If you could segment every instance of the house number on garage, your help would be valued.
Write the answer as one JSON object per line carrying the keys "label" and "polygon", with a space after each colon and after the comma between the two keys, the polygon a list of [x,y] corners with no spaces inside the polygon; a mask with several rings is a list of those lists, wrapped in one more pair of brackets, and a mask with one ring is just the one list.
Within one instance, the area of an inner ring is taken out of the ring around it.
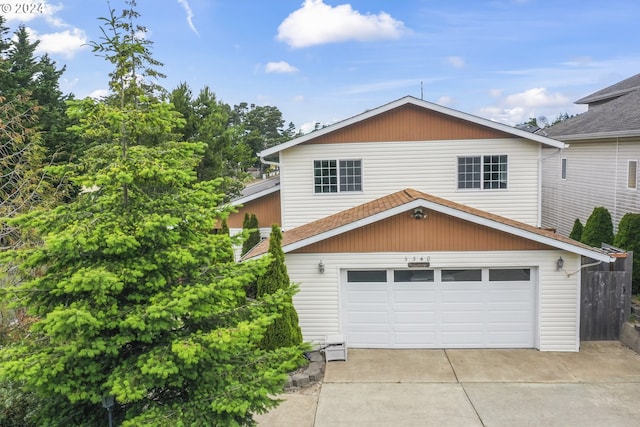
{"label": "house number on garage", "polygon": [[[416,261],[416,259],[414,256],[413,261],[408,261],[408,266],[409,268],[416,267],[421,267],[425,268],[426,267],[430,267],[430,257],[427,257],[427,258],[426,262],[421,256],[420,261]],[[406,261],[409,258],[405,258]]]}
{"label": "house number on garage", "polygon": [[409,262],[408,265],[408,267],[428,267],[430,266],[430,262]]}

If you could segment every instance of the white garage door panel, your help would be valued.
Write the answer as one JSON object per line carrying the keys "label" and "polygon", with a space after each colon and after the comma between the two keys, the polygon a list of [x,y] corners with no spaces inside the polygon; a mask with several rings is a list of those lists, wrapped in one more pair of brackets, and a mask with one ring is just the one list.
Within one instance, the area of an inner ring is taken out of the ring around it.
{"label": "white garage door panel", "polygon": [[359,331],[353,334],[353,339],[349,338],[349,346],[354,347],[377,348],[390,348],[392,344],[389,334],[378,332],[371,332]]}
{"label": "white garage door panel", "polygon": [[439,273],[429,282],[393,282],[394,272],[389,269],[389,283],[345,283],[343,297],[343,323],[348,345],[354,347],[389,348],[484,348],[501,347],[526,348],[535,346],[535,304],[536,286],[534,280],[510,282],[489,282],[486,268],[480,282],[439,282]]}

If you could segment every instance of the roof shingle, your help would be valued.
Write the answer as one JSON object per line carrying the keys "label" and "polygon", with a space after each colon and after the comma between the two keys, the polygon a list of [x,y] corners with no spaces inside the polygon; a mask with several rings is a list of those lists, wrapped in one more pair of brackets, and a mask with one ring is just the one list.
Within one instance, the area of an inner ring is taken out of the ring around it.
{"label": "roof shingle", "polygon": [[[284,232],[282,240],[282,247],[287,253],[287,246],[298,244],[306,240],[335,230],[341,227],[352,225],[357,225],[356,223],[370,217],[413,202],[420,200],[459,212],[515,228],[522,231],[531,233],[573,246],[591,251],[599,252],[599,250],[558,234],[552,231],[539,228],[507,218],[422,192],[408,188],[343,211]],[[263,241],[246,254],[242,259],[248,259],[260,256],[268,252],[268,239]]]}

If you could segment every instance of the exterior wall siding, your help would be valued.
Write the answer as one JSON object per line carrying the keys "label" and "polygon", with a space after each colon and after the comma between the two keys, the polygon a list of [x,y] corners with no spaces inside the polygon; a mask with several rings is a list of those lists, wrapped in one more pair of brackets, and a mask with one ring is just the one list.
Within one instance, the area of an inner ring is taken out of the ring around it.
{"label": "exterior wall siding", "polygon": [[512,138],[512,135],[440,113],[412,105],[405,105],[317,138],[309,142],[313,144],[363,142],[416,141],[463,139]]}
{"label": "exterior wall siding", "polygon": [[248,202],[237,208],[237,212],[230,214],[226,222],[230,228],[242,228],[245,213],[252,213],[256,215],[260,226],[265,227],[270,227],[274,224],[281,225],[281,213],[280,192],[276,191],[263,197]]}
{"label": "exterior wall siding", "polygon": [[[571,142],[570,147],[557,154],[551,152],[543,154],[542,205],[542,226],[556,229],[560,234],[567,235],[571,232],[575,219],[579,218],[584,225],[594,208],[600,206],[606,207],[611,214],[615,229],[624,214],[630,212],[640,213],[640,194],[638,189],[632,190],[627,188],[628,160],[638,160],[640,165],[640,140],[615,140],[581,141]],[[564,181],[560,176],[561,158],[567,158],[567,177]]]}
{"label": "exterior wall siding", "polygon": [[416,220],[411,217],[412,209],[406,212],[380,221],[298,249],[293,253],[322,253],[355,252],[362,253],[381,252],[416,251],[422,250],[433,251],[485,251],[508,250],[550,250],[550,247],[527,239],[479,225],[434,211],[425,210],[426,219]]}
{"label": "exterior wall siding", "polygon": [[[540,147],[538,143],[524,140],[500,138],[502,139],[421,141],[407,142],[308,144],[293,147],[280,153],[282,211],[283,229],[287,230],[406,188],[411,188],[536,226],[539,222],[539,163]],[[508,190],[457,190],[457,160],[458,156],[481,155],[487,154],[508,154]],[[361,159],[363,171],[363,192],[323,194],[314,194],[313,161],[323,159]]]}
{"label": "exterior wall siding", "polygon": [[[579,274],[569,276],[563,271],[556,271],[556,261],[561,255],[565,261],[565,270],[572,272],[579,269],[580,257],[561,250],[544,251],[449,252],[394,252],[361,254],[357,253],[346,253],[286,254],[286,260],[291,281],[299,285],[300,291],[294,297],[294,304],[298,312],[304,339],[318,345],[324,344],[326,335],[343,334],[341,323],[341,294],[340,271],[345,269],[407,268],[407,259],[430,257],[431,268],[501,267],[530,267],[538,269],[538,287],[536,345],[541,351],[579,351]],[[325,266],[325,274],[319,274],[318,264],[321,260]]]}

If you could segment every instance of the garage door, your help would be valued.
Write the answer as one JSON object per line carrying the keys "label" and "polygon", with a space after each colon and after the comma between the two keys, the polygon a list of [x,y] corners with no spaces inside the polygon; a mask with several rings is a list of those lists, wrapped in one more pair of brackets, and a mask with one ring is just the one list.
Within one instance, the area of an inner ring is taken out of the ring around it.
{"label": "garage door", "polygon": [[342,308],[343,326],[348,346],[369,348],[534,348],[536,284],[534,268],[486,268],[478,269],[346,270],[343,275]]}

